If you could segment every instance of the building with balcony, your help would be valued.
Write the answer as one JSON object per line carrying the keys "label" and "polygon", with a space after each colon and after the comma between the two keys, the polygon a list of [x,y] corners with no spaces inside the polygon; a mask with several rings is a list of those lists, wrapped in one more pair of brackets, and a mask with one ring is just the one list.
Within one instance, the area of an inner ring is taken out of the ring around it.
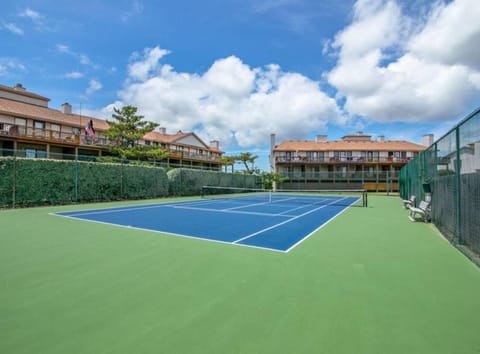
{"label": "building with balcony", "polygon": [[426,149],[433,141],[433,135],[429,134],[424,137],[424,146],[406,141],[390,141],[381,136],[372,141],[372,135],[360,133],[346,135],[340,140],[328,140],[326,135],[318,135],[314,141],[284,141],[276,146],[275,135],[271,135],[271,164],[272,170],[278,173],[284,180],[279,188],[290,189],[339,189],[350,188],[380,191],[398,191],[398,179],[400,169],[420,152]]}
{"label": "building with balcony", "polygon": [[[74,113],[70,104],[64,103],[59,111],[48,107],[50,99],[26,90],[20,83],[12,88],[0,84],[0,155],[10,155],[14,152],[19,156],[53,158],[66,158],[91,157],[108,155],[111,144],[105,134],[109,126],[105,120]],[[195,133],[179,131],[169,135],[164,127],[147,134],[140,140],[138,144],[158,146],[170,152],[168,158],[164,161],[170,165],[220,170],[222,166],[222,158],[223,152],[219,149],[219,141],[213,141],[206,145]],[[95,131],[94,136],[89,136],[85,130],[86,126],[91,120]]]}

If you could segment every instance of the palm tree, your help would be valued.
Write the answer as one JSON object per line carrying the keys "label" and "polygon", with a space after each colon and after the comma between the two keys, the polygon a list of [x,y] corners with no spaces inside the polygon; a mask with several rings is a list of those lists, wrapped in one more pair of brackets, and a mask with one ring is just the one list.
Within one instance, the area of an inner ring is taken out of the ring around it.
{"label": "palm tree", "polygon": [[224,156],[222,159],[222,163],[224,164],[225,168],[225,172],[227,172],[228,165],[229,166],[231,166],[232,171],[231,171],[233,174],[234,170],[234,166],[236,159],[234,156]]}
{"label": "palm tree", "polygon": [[[253,155],[249,152],[244,152],[246,153],[240,153],[239,157],[234,158],[238,161],[242,162],[244,165],[248,174],[253,174],[251,173],[255,172],[254,166],[255,160],[259,157],[255,155]],[[250,162],[251,166],[248,166]]]}

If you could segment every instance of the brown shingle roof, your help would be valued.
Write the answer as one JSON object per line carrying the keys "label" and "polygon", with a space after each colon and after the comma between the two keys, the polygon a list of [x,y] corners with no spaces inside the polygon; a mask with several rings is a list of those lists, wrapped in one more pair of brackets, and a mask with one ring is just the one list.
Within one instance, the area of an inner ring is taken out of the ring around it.
{"label": "brown shingle roof", "polygon": [[58,110],[49,108],[11,100],[3,98],[0,98],[0,113],[9,116],[13,116],[41,120],[53,123],[64,124],[74,127],[84,128],[90,119],[93,121],[94,128],[100,130],[104,130],[108,129],[107,121],[87,116],[75,114],[66,114]]}
{"label": "brown shingle roof", "polygon": [[20,91],[10,87],[3,85],[0,84],[0,90],[3,91],[14,93],[14,94],[29,97],[47,102],[51,101],[50,100],[49,98],[30,92],[26,91]]}
{"label": "brown shingle roof", "polygon": [[[31,119],[42,120],[47,122],[68,125],[73,127],[84,128],[91,119],[93,122],[94,130],[103,131],[107,130],[109,126],[107,121],[83,115],[73,114],[67,114],[57,110],[46,107],[39,106],[3,98],[0,98],[0,114]],[[194,133],[185,133],[179,132],[175,134],[162,134],[158,132],[149,132],[144,137],[145,139],[168,144],[172,144],[189,135],[193,135],[201,141]],[[220,152],[222,151],[214,147],[205,146],[211,151]]]}
{"label": "brown shingle roof", "polygon": [[422,151],[426,149],[425,146],[405,141],[386,141],[382,142],[372,141],[329,141],[325,142],[307,141],[285,141],[280,144],[275,146],[274,151],[415,151]]}

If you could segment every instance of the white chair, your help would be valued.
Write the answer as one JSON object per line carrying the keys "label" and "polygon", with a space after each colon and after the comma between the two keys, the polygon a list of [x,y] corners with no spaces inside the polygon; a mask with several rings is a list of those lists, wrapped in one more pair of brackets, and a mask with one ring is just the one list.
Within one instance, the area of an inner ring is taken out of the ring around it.
{"label": "white chair", "polygon": [[408,208],[414,207],[416,206],[415,201],[416,201],[416,197],[417,196],[413,195],[407,200],[403,200],[403,207],[406,209],[410,209]]}
{"label": "white chair", "polygon": [[419,206],[417,207],[410,207],[410,213],[409,217],[412,222],[413,222],[417,221],[417,217],[419,217],[425,222],[429,222],[430,218],[430,202],[428,202],[424,200],[425,201],[421,201]]}

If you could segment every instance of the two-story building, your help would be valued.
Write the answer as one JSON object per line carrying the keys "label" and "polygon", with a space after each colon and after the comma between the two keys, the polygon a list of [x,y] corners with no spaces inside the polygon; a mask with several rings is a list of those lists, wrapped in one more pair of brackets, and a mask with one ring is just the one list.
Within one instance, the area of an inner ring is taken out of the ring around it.
{"label": "two-story building", "polygon": [[340,140],[328,140],[326,135],[318,135],[314,141],[307,141],[289,140],[276,145],[274,135],[271,136],[271,164],[272,170],[278,173],[285,181],[281,183],[281,188],[304,189],[339,188],[359,188],[380,191],[398,191],[398,175],[400,169],[420,152],[426,149],[434,139],[430,134],[423,137],[425,146],[405,141],[390,141],[381,136],[372,141],[372,136],[361,132],[355,134],[346,135]]}
{"label": "two-story building", "polygon": [[[109,126],[105,120],[74,113],[70,104],[64,103],[59,111],[48,107],[49,98],[27,91],[20,83],[12,88],[0,84],[0,155],[10,155],[14,153],[18,156],[56,158],[75,158],[87,156],[101,156],[107,154],[111,145],[105,134]],[[179,131],[169,135],[164,127],[147,134],[138,143],[142,145],[152,145],[161,147],[170,152],[169,156],[164,162],[174,165],[187,166],[220,170],[222,166],[222,158],[223,152],[219,149],[219,141],[213,141],[206,145],[195,133]],[[87,134],[86,127],[91,120],[95,135]]]}

